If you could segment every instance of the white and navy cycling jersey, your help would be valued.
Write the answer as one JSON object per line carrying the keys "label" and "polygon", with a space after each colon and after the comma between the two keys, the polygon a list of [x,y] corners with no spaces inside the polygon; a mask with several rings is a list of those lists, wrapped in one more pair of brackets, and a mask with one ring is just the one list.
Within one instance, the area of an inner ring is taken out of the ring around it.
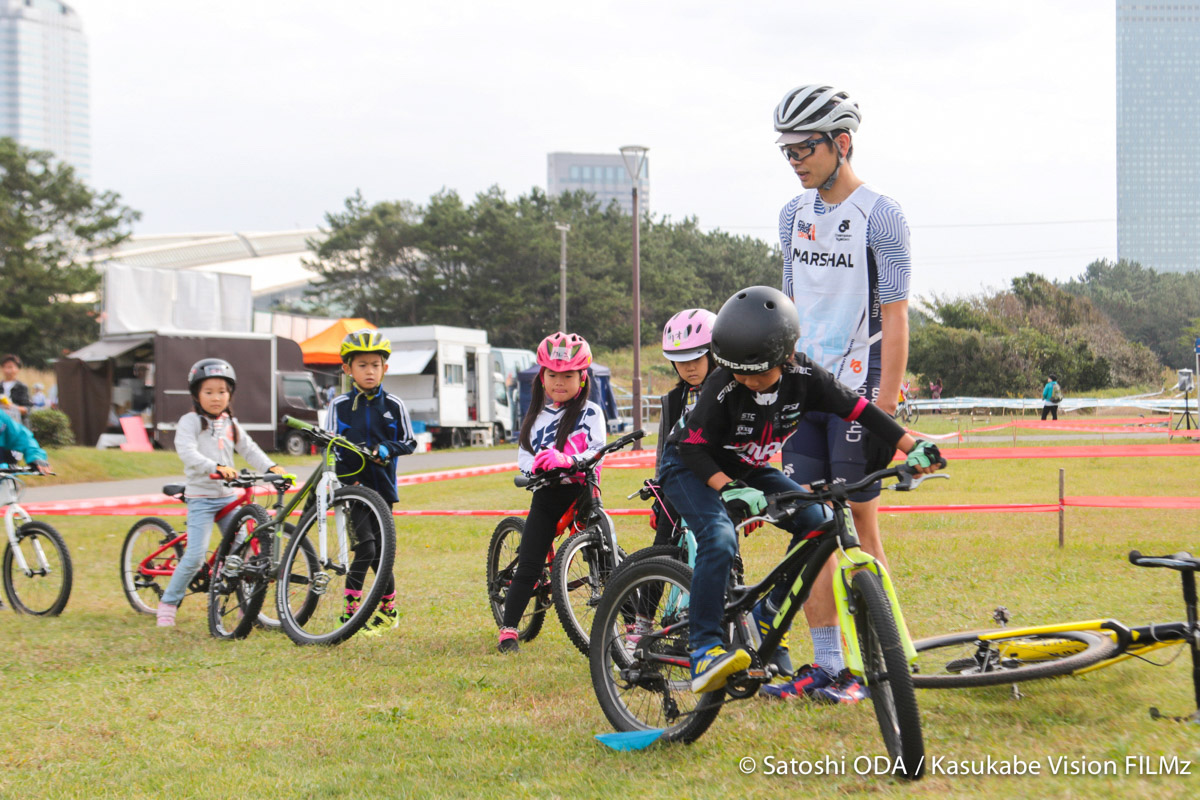
{"label": "white and navy cycling jersey", "polygon": [[897,442],[904,436],[904,429],[882,411],[836,380],[828,371],[813,363],[803,353],[795,355],[795,364],[784,364],[780,380],[766,392],[755,392],[737,381],[728,369],[720,368],[706,379],[695,407],[687,417],[684,425],[671,434],[671,438],[683,463],[705,482],[719,471],[739,480],[756,468],[764,467],[795,431],[805,413],[815,411],[828,412],[850,421],[856,420],[885,441]]}
{"label": "white and navy cycling jersey", "polygon": [[809,190],[790,201],[780,213],[779,228],[783,257],[783,291],[795,301],[802,325],[798,350],[831,372],[840,381],[854,390],[863,386],[870,372],[878,374],[881,358],[882,305],[907,299],[911,266],[908,225],[897,202],[861,184],[842,204],[826,205],[816,190]]}
{"label": "white and navy cycling jersey", "polygon": [[[605,444],[606,430],[605,418],[601,409],[596,403],[588,401],[580,414],[562,452],[567,455],[586,457],[593,455]],[[521,472],[527,476],[532,475],[534,457],[537,452],[556,445],[558,428],[566,409],[550,402],[541,409],[530,433],[531,451],[522,446],[518,449],[518,466]]]}

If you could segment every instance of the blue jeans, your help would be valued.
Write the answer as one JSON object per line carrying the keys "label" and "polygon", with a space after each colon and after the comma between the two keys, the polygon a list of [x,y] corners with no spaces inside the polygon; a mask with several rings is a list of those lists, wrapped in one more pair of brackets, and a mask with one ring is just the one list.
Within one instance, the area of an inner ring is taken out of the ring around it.
{"label": "blue jeans", "polygon": [[[691,528],[698,543],[690,597],[690,648],[694,653],[725,642],[721,624],[728,582],[737,548],[737,533],[717,491],[707,486],[681,461],[674,444],[667,444],[659,467],[662,489]],[[767,494],[800,490],[800,486],[771,466],[753,470],[741,480]],[[779,526],[794,534],[790,546],[831,517],[825,506],[813,503]]]}
{"label": "blue jeans", "polygon": [[236,499],[235,495],[220,497],[187,498],[187,516],[186,520],[187,542],[184,554],[177,564],[173,575],[161,600],[162,603],[177,606],[185,595],[189,583],[202,566],[207,550],[216,514],[227,505]]}

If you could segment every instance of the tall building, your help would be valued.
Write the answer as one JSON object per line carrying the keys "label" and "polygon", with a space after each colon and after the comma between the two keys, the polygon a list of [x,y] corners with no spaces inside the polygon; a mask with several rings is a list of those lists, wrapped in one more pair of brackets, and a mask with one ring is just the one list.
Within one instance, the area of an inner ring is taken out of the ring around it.
{"label": "tall building", "polygon": [[91,165],[89,121],[89,90],[88,51],[80,17],[70,6],[57,0],[0,0],[0,136],[12,138],[27,148],[50,151],[76,169],[77,176],[85,181],[89,180]]}
{"label": "tall building", "polygon": [[1116,32],[1118,256],[1160,271],[1186,271],[1200,269],[1200,133],[1196,129],[1200,119],[1200,0],[1171,0],[1165,3],[1117,2]]}
{"label": "tall building", "polygon": [[[602,208],[606,208],[612,200],[616,200],[626,215],[632,215],[632,184],[620,153],[601,154],[561,153],[548,154],[547,191],[548,196],[556,196],[563,193],[583,190],[595,195]],[[648,157],[643,163],[639,193],[639,204],[642,214],[648,213],[650,208]]]}

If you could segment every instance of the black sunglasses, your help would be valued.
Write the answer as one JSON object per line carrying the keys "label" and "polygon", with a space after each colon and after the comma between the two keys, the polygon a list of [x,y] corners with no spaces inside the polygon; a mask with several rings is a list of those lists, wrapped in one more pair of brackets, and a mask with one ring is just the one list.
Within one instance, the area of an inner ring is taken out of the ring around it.
{"label": "black sunglasses", "polygon": [[[830,140],[826,134],[822,136],[782,148],[781,151],[786,160],[790,161],[801,162],[813,154],[818,146]],[[800,150],[808,150],[802,154]]]}

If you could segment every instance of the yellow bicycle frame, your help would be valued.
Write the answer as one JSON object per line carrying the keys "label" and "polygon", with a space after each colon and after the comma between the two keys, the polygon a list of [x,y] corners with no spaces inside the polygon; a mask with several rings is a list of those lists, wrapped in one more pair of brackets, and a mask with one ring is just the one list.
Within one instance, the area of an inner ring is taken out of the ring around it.
{"label": "yellow bicycle frame", "polygon": [[[862,677],[864,673],[863,660],[855,621],[849,610],[848,598],[851,576],[854,571],[865,569],[876,574],[880,578],[883,588],[891,606],[905,656],[910,664],[915,662],[917,655],[892,581],[885,567],[872,556],[856,546],[848,549],[838,549],[838,573],[833,582],[834,598],[838,616],[846,665],[854,675]],[[847,530],[858,538],[850,509],[846,507],[844,511]]]}

